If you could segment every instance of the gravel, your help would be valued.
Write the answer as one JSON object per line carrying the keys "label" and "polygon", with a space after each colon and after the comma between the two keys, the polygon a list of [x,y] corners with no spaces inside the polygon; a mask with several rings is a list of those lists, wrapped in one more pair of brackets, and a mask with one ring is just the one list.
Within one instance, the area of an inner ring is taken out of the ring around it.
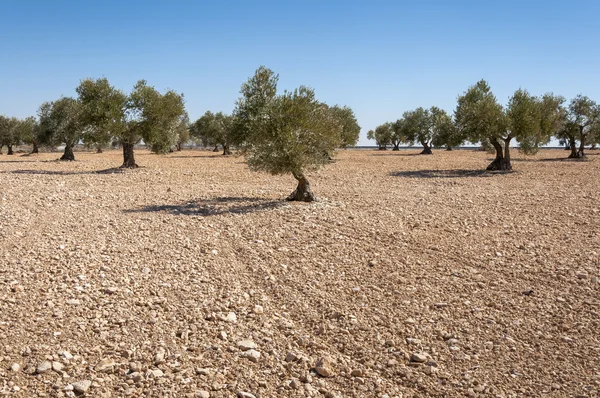
{"label": "gravel", "polygon": [[71,396],[75,393],[98,397],[145,396],[200,397],[331,397],[518,396],[600,396],[600,166],[598,152],[590,151],[589,161],[556,161],[567,156],[563,150],[547,150],[532,158],[513,153],[514,173],[482,173],[490,158],[487,153],[462,150],[417,157],[417,151],[341,151],[335,162],[308,176],[319,202],[308,204],[282,201],[296,187],[292,177],[250,173],[241,159],[192,150],[161,156],[135,151],[140,170],[111,169],[121,163],[121,152],[78,153],[76,163],[55,162],[58,154],[0,156],[0,349],[0,390],[16,396]]}

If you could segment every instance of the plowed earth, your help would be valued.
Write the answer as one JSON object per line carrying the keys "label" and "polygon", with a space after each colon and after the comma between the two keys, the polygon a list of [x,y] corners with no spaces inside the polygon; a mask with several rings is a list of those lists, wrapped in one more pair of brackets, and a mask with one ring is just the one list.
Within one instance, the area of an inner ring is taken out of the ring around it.
{"label": "plowed earth", "polygon": [[600,153],[591,151],[587,161],[565,161],[565,150],[545,150],[532,158],[513,153],[513,173],[484,173],[490,154],[463,150],[419,156],[416,151],[340,151],[334,163],[308,176],[319,202],[307,205],[282,201],[296,187],[292,177],[251,173],[241,158],[189,150],[162,157],[138,150],[135,158],[143,168],[123,171],[111,168],[121,164],[121,152],[76,153],[77,162],[56,162],[57,154],[0,156],[0,395],[31,397],[93,396],[210,397],[519,397],[523,396],[592,397],[600,395]]}

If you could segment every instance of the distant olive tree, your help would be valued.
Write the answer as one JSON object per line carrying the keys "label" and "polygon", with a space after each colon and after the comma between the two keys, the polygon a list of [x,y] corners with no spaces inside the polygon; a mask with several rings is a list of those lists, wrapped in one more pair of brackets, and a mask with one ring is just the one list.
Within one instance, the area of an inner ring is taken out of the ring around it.
{"label": "distant olive tree", "polygon": [[432,154],[431,145],[433,138],[434,138],[432,118],[430,110],[420,107],[413,111],[407,111],[402,115],[406,125],[406,133],[408,141],[413,142],[418,142],[424,147],[420,154]]}
{"label": "distant olive tree", "polygon": [[367,138],[371,140],[375,140],[379,150],[387,150],[387,146],[391,144],[393,138],[392,123],[385,123],[378,126],[373,130],[369,130],[367,134]]}
{"label": "distant olive tree", "polygon": [[445,146],[448,151],[452,150],[453,147],[458,147],[464,143],[464,139],[457,128],[452,117],[443,110],[435,107],[432,107],[430,111],[431,113],[432,131],[433,129],[431,144],[436,147],[441,147]]}
{"label": "distant olive tree", "polygon": [[75,99],[70,97],[63,97],[55,101],[43,103],[40,107],[38,112],[40,125],[38,133],[38,141],[42,144],[52,146],[65,145],[64,152],[60,159],[64,161],[74,161],[75,159],[73,148],[83,138],[85,127],[83,123],[81,103]]}
{"label": "distant olive tree", "polygon": [[7,146],[8,150],[7,155],[13,155],[13,146],[18,145],[19,141],[19,137],[17,135],[17,131],[18,119],[13,117],[7,117],[0,115],[0,153],[3,146]]}
{"label": "distant olive tree", "polygon": [[355,115],[353,111],[350,107],[336,105],[330,108],[334,118],[336,118],[341,125],[340,142],[340,148],[346,148],[350,146],[355,146],[359,139],[361,129],[358,123]]}
{"label": "distant olive tree", "polygon": [[189,117],[186,111],[180,119],[175,130],[177,135],[177,151],[181,151],[184,145],[191,139],[190,130],[190,126]]}
{"label": "distant olive tree", "polygon": [[240,98],[237,103],[234,113],[236,130],[240,137],[239,141],[251,170],[262,171],[274,174],[292,174],[299,184],[287,200],[310,202],[316,200],[305,173],[316,169],[328,162],[328,154],[341,145],[342,140],[343,125],[327,105],[317,100],[314,91],[310,88],[302,86],[292,91],[277,95],[277,75],[267,68],[261,66],[248,81],[242,85]]}
{"label": "distant olive tree", "polygon": [[400,118],[391,124],[391,143],[393,146],[393,151],[397,151],[400,149],[400,145],[404,143],[411,145],[413,143],[409,139],[407,129],[407,124],[405,118]]}
{"label": "distant olive tree", "polygon": [[220,112],[215,114],[208,110],[204,115],[199,118],[193,125],[191,129],[191,134],[196,138],[201,140],[211,146],[216,146],[220,145],[223,149],[223,155],[231,155],[230,145],[233,140],[233,132],[234,125],[233,117]]}
{"label": "distant olive tree", "polygon": [[575,152],[571,151],[569,158],[580,158],[585,156],[585,152],[584,149],[588,136],[593,135],[597,125],[600,121],[600,106],[588,97],[583,95],[579,95],[572,99],[568,106],[566,116],[567,122],[573,130],[577,129],[577,138],[579,141],[579,149]]}
{"label": "distant olive tree", "polygon": [[104,137],[109,136],[123,147],[123,163],[120,168],[138,168],[134,156],[134,146],[142,140],[154,151],[158,153],[165,153],[178,142],[177,128],[185,114],[183,96],[171,90],[162,94],[144,80],[138,81],[131,93],[127,95],[110,85],[106,78],[96,79],[86,79],[81,82],[77,90],[84,111],[82,119],[85,123],[86,128]]}

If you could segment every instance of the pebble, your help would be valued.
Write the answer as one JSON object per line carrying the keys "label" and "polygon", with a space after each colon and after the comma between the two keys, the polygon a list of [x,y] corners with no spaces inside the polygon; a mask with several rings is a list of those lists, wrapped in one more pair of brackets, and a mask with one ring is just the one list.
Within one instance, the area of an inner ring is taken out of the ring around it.
{"label": "pebble", "polygon": [[81,303],[79,299],[70,299],[65,302],[69,305],[80,305]]}
{"label": "pebble", "polygon": [[411,362],[420,363],[424,363],[426,362],[428,358],[425,354],[419,353],[414,353],[413,355],[412,353],[410,360]]}
{"label": "pebble", "polygon": [[52,369],[52,363],[49,361],[45,361],[41,363],[40,363],[36,369],[36,373],[41,374],[42,374]]}
{"label": "pebble", "polygon": [[259,360],[261,356],[260,352],[257,351],[253,349],[249,349],[241,354],[242,357],[247,359],[255,363]]}
{"label": "pebble", "polygon": [[257,314],[263,314],[264,312],[264,310],[262,306],[260,305],[255,305],[254,309],[253,310],[254,313]]}
{"label": "pebble", "polygon": [[256,398],[256,396],[250,393],[242,391],[238,391],[237,393],[237,397],[240,398]]}
{"label": "pebble", "polygon": [[204,390],[199,390],[201,391],[196,391],[195,396],[198,398],[210,398],[210,394],[209,392]]}
{"label": "pebble", "polygon": [[95,370],[98,372],[109,372],[113,370],[116,364],[114,360],[110,359],[103,359],[96,365]]}
{"label": "pebble", "polygon": [[61,362],[55,361],[53,361],[52,364],[52,369],[57,372],[61,372],[63,370],[64,366]]}
{"label": "pebble", "polygon": [[236,323],[237,321],[237,316],[235,312],[229,312],[226,317],[225,320],[228,322],[232,323]]}
{"label": "pebble", "polygon": [[324,377],[330,377],[334,376],[335,373],[333,369],[334,360],[330,357],[325,356],[321,358],[316,362],[315,367],[315,371],[320,375]]}
{"label": "pebble", "polygon": [[155,354],[154,363],[156,365],[161,364],[165,362],[165,356],[166,352],[165,351],[161,349]]}
{"label": "pebble", "polygon": [[351,371],[351,376],[354,377],[365,377],[365,373],[364,370],[360,369],[355,369]]}
{"label": "pebble", "polygon": [[21,365],[18,363],[13,363],[10,368],[12,372],[17,372],[21,370]]}
{"label": "pebble", "polygon": [[368,261],[368,265],[371,267],[373,267],[377,265],[378,265],[378,261],[374,259]]}
{"label": "pebble", "polygon": [[251,340],[242,340],[237,343],[237,346],[240,350],[245,351],[256,349],[257,346],[256,343]]}
{"label": "pebble", "polygon": [[72,384],[72,389],[77,393],[83,394],[87,392],[93,383],[89,380],[83,380],[73,383]]}

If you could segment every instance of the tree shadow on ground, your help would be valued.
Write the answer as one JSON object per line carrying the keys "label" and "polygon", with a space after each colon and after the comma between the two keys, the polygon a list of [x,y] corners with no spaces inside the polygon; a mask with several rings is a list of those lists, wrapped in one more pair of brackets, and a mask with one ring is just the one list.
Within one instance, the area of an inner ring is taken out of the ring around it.
{"label": "tree shadow on ground", "polygon": [[212,216],[216,216],[224,214],[246,214],[255,212],[268,211],[285,206],[286,202],[279,200],[268,200],[260,198],[246,197],[219,197],[208,199],[200,199],[186,202],[179,204],[151,205],[136,209],[123,210],[127,213],[163,212],[175,215],[201,216],[203,217]]}
{"label": "tree shadow on ground", "polygon": [[385,151],[374,153],[373,153],[369,156],[393,156],[404,157],[421,156],[421,154],[419,153],[402,153],[402,149],[401,151],[397,151],[387,150],[389,151]]}
{"label": "tree shadow on ground", "polygon": [[8,174],[6,173],[15,174],[43,175],[60,175],[64,176],[71,175],[86,175],[105,174],[109,174],[124,173],[127,169],[115,168],[111,168],[102,170],[82,171],[67,171],[33,170],[18,170],[6,171],[0,172],[0,174]]}
{"label": "tree shadow on ground", "polygon": [[[510,160],[513,162],[580,162],[589,161],[589,159],[583,158],[570,158],[567,157],[563,158],[544,158],[538,159],[518,158],[514,158]],[[587,153],[585,157],[589,156]]]}
{"label": "tree shadow on ground", "polygon": [[475,170],[459,169],[453,169],[449,170],[412,170],[392,172],[391,175],[396,177],[417,178],[455,178],[478,177],[490,177],[495,175],[512,173],[512,171],[490,171],[479,169]]}
{"label": "tree shadow on ground", "polygon": [[44,162],[44,160],[0,160],[0,163],[40,163]]}

